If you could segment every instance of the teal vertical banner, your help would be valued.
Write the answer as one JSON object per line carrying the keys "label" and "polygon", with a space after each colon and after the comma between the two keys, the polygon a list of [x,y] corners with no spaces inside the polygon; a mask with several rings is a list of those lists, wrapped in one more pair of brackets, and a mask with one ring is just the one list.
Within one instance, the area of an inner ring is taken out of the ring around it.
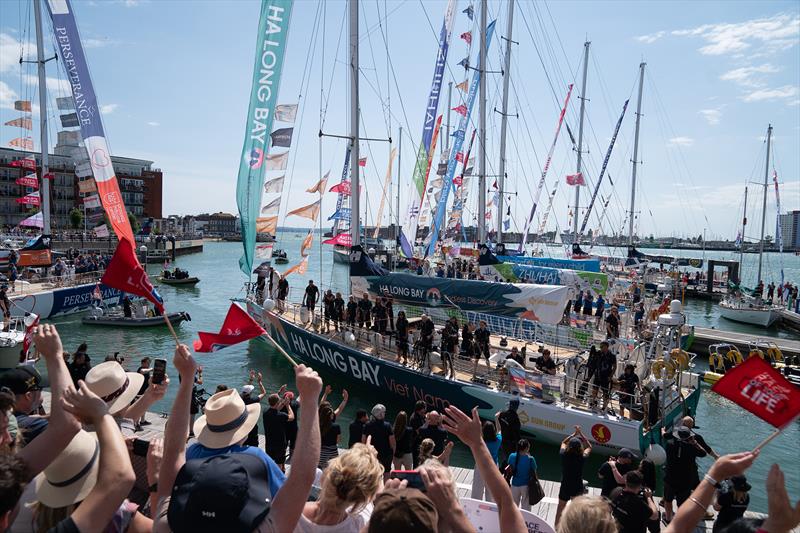
{"label": "teal vertical banner", "polygon": [[246,130],[239,169],[237,185],[237,203],[240,216],[242,237],[244,252],[239,261],[240,269],[249,277],[252,272],[256,239],[256,223],[259,212],[263,188],[264,176],[267,169],[267,154],[278,95],[283,64],[285,56],[293,0],[262,0],[249,108],[247,117]]}

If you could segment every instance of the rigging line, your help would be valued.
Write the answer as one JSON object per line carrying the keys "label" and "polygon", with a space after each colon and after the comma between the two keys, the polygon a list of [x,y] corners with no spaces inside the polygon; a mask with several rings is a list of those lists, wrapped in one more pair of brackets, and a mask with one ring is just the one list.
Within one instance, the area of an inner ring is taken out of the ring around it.
{"label": "rigging line", "polygon": [[386,29],[384,32],[383,20],[380,16],[380,7],[379,0],[375,0],[376,4],[376,9],[378,13],[379,17],[378,23],[382,39],[384,43],[384,49],[386,60],[386,87],[387,101],[386,106],[388,110],[388,116],[385,114],[384,118],[387,122],[387,137],[390,138],[392,129],[391,124],[391,91],[390,78],[389,59],[390,55],[389,51],[388,36],[389,31],[388,28],[388,11],[387,0],[384,0],[384,17],[386,20]]}
{"label": "rigging line", "polygon": [[371,27],[362,32],[359,37],[359,42],[360,42],[367,38],[379,27],[380,23],[384,20],[388,20],[389,15],[393,14],[405,4],[409,0],[403,0],[397,4],[390,12],[386,13],[384,17]]}
{"label": "rigging line", "polygon": [[[372,72],[375,78],[375,85],[381,105],[384,122],[387,128],[387,137],[391,136],[388,130],[389,129],[386,112],[386,108],[387,106],[382,95],[380,85],[380,81],[378,77],[378,65],[375,58],[374,47],[370,36],[367,40],[372,61]],[[366,9],[360,10],[360,17],[364,19],[364,25],[367,25],[367,18]],[[363,72],[363,67],[359,66],[359,71]],[[366,72],[362,75],[366,80]]]}
{"label": "rigging line", "polygon": [[[321,111],[323,118],[322,118],[320,130],[324,129],[325,122],[327,117],[327,111],[332,91],[332,87],[338,62],[337,58],[341,49],[342,37],[346,25],[344,20],[348,10],[345,3],[343,11],[342,18],[339,25],[340,29],[337,41],[336,52],[335,50],[333,64],[328,85],[327,95],[325,99],[324,107]],[[324,56],[322,60],[324,62],[326,58]],[[323,51],[324,49],[324,43],[323,45]]]}

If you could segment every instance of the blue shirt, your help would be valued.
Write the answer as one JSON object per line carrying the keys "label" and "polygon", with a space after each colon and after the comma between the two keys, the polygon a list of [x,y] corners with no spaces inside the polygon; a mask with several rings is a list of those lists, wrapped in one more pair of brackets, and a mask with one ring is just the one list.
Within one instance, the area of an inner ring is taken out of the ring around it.
{"label": "blue shirt", "polygon": [[[521,455],[514,471],[514,474],[512,478],[511,485],[516,487],[527,486],[531,470],[537,471],[537,465],[535,459],[529,455]],[[508,457],[508,463],[514,468],[516,461],[517,455],[516,451]]]}
{"label": "blue shirt", "polygon": [[502,435],[499,433],[497,433],[495,441],[486,442],[487,447],[495,463],[498,464],[498,453],[501,445],[502,439]]}
{"label": "blue shirt", "polygon": [[229,453],[245,453],[260,458],[265,464],[267,468],[269,480],[269,488],[273,500],[285,481],[285,475],[271,458],[259,447],[234,445],[229,447],[216,449],[208,448],[199,443],[195,443],[188,447],[186,454],[186,460],[203,459],[219,455],[223,455]]}

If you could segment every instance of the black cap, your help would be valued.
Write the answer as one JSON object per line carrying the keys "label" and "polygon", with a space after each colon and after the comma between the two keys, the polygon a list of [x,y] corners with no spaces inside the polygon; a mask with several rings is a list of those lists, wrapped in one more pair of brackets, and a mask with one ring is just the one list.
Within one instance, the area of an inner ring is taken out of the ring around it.
{"label": "black cap", "polygon": [[170,527],[174,533],[191,532],[216,532],[220,531],[250,533],[264,520],[270,509],[270,497],[267,468],[263,460],[255,456],[241,453],[234,453],[187,461],[178,473],[173,488],[167,516]]}
{"label": "black cap", "polygon": [[747,481],[746,476],[742,475],[737,475],[730,478],[731,485],[733,486],[734,490],[741,491],[745,492],[750,490],[752,487]]}
{"label": "black cap", "polygon": [[5,370],[0,373],[0,387],[5,387],[15,394],[19,395],[38,390],[42,390],[43,388],[49,386],[47,380],[41,376],[37,370],[31,366],[21,366],[11,369]]}

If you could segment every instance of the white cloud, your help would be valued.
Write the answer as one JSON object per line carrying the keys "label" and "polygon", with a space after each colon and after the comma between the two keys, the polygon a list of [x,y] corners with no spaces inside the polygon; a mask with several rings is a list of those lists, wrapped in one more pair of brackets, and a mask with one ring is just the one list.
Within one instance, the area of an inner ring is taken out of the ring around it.
{"label": "white cloud", "polygon": [[[47,89],[51,96],[67,96],[71,95],[71,89],[69,83],[63,79],[55,77],[46,77],[46,83]],[[34,74],[25,74],[22,78],[24,84],[38,87],[38,75]]]}
{"label": "white cloud", "polygon": [[0,81],[0,108],[9,109],[13,109],[14,102],[17,98],[17,94],[8,84],[3,81]]}
{"label": "white cloud", "polygon": [[758,89],[742,97],[742,100],[746,102],[753,102],[769,100],[777,100],[795,98],[800,92],[796,86],[788,85],[784,85],[784,86],[772,89]]}
{"label": "white cloud", "polygon": [[635,37],[637,41],[647,44],[651,44],[660,39],[667,34],[665,31],[659,31],[654,33]]}
{"label": "white cloud", "polygon": [[708,24],[690,29],[673,31],[671,35],[680,36],[699,37],[707,43],[698,50],[705,55],[719,55],[741,53],[755,45],[759,47],[759,55],[769,54],[795,46],[800,42],[800,15],[783,13],[766,18],[754,19],[737,23],[726,23]]}
{"label": "white cloud", "polygon": [[703,109],[697,112],[701,117],[705,119],[708,124],[713,126],[719,124],[721,119],[722,113],[720,108],[715,108],[713,109]]}
{"label": "white cloud", "polygon": [[748,87],[763,87],[765,83],[762,76],[758,76],[758,74],[769,74],[779,72],[780,68],[767,63],[762,65],[742,67],[731,70],[724,73],[719,78],[724,81],[732,81],[740,85]]}
{"label": "white cloud", "polygon": [[19,70],[19,61],[21,47],[25,51],[34,50],[35,53],[35,47],[29,42],[24,45],[15,37],[6,33],[0,33],[0,72],[4,72],[16,69]]}
{"label": "white cloud", "polygon": [[160,125],[160,123],[155,121],[150,121],[146,123],[146,124],[152,127],[159,127]]}
{"label": "white cloud", "polygon": [[688,137],[682,136],[674,137],[668,140],[668,146],[688,147],[693,145],[694,139]]}
{"label": "white cloud", "polygon": [[85,48],[101,48],[107,46],[119,44],[119,41],[107,38],[101,38],[103,39],[95,38],[82,38],[81,42]]}
{"label": "white cloud", "polygon": [[105,115],[111,114],[112,113],[118,108],[118,104],[113,103],[113,104],[100,105],[100,112]]}
{"label": "white cloud", "polygon": [[[792,106],[799,106],[800,104],[800,99],[796,99],[792,101],[787,103],[787,105]],[[800,127],[796,127],[796,129],[800,129]]]}

